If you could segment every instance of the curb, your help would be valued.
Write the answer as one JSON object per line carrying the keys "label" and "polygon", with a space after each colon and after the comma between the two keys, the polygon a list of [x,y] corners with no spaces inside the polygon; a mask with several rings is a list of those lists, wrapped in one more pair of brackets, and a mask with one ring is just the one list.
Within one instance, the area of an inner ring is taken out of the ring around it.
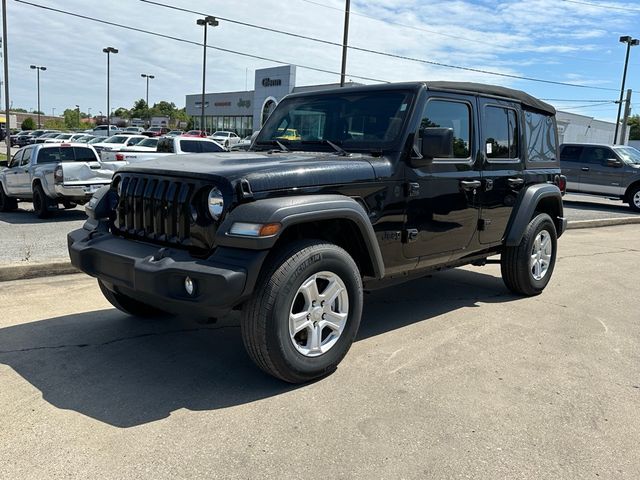
{"label": "curb", "polygon": [[[0,265],[0,282],[5,282],[51,276],[63,275],[79,273],[79,270],[72,266],[68,260],[59,259],[47,262],[35,262],[19,264]],[[569,221],[567,229],[576,229],[595,228],[621,225],[640,224],[640,216],[627,217],[573,221]]]}
{"label": "curb", "polygon": [[0,282],[3,282],[51,276],[71,274],[80,272],[67,260],[56,260],[45,262],[34,262],[19,264],[0,265]]}
{"label": "curb", "polygon": [[599,219],[587,220],[569,221],[567,228],[569,229],[573,229],[594,228],[612,226],[621,225],[640,224],[640,216],[635,216],[631,217],[625,217],[615,218]]}

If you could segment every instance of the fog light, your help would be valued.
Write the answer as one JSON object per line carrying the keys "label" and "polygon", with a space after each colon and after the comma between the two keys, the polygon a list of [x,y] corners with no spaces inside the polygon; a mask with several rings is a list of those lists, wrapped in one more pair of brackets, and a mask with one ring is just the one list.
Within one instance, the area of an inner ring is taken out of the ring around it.
{"label": "fog light", "polygon": [[194,294],[195,290],[195,284],[193,280],[189,277],[186,277],[185,280],[184,284],[186,292],[191,296]]}

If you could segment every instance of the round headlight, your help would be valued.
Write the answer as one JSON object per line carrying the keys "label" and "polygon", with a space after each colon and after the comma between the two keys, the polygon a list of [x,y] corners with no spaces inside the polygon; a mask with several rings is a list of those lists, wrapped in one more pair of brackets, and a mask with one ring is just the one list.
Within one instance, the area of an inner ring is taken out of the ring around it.
{"label": "round headlight", "polygon": [[224,205],[224,201],[222,193],[218,188],[214,187],[209,193],[207,201],[208,209],[210,215],[214,221],[217,221],[220,217],[223,211]]}

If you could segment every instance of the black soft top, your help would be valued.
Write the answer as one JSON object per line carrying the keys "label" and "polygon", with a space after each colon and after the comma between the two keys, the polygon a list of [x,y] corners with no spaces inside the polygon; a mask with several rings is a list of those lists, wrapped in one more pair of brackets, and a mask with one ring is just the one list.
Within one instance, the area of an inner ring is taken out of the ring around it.
{"label": "black soft top", "polygon": [[550,115],[555,115],[556,111],[553,106],[534,97],[522,91],[499,86],[476,83],[468,82],[458,82],[437,81],[433,82],[426,82],[428,90],[457,91],[474,94],[477,93],[506,98],[518,101],[524,106],[543,112]]}

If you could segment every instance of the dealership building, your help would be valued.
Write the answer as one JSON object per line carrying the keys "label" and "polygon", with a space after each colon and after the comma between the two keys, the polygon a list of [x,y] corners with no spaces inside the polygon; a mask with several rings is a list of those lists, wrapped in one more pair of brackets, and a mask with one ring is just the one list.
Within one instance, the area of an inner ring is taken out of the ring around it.
{"label": "dealership building", "polygon": [[[284,66],[255,70],[255,77],[254,90],[222,93],[205,93],[204,129],[213,132],[219,130],[232,131],[243,137],[259,129],[282,98],[290,93],[339,87],[339,84],[330,84],[296,87],[296,68],[293,64]],[[202,129],[200,125],[201,117],[201,94],[186,95],[186,113],[193,118],[195,129]],[[348,87],[357,83],[346,83]]]}

